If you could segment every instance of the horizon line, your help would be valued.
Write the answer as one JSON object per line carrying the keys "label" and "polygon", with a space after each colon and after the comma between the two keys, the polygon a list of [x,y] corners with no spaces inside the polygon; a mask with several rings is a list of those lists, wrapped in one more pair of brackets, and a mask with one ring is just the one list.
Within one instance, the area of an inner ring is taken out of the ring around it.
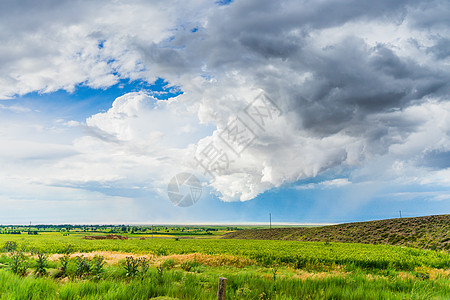
{"label": "horizon line", "polygon": [[[191,226],[249,226],[265,226],[269,227],[271,225],[266,222],[232,222],[228,223],[222,222],[183,222],[153,223],[114,223],[81,223],[75,222],[73,223],[41,223],[31,224],[31,227],[35,226],[50,225],[58,226],[63,225],[77,225],[82,226],[101,225],[105,226],[109,225],[118,226],[122,225],[147,226],[163,226],[168,225],[172,226],[176,225]],[[341,223],[308,223],[286,222],[272,222],[272,226],[324,226],[340,224]],[[19,223],[17,224],[0,224],[0,226],[30,226],[30,223]]]}

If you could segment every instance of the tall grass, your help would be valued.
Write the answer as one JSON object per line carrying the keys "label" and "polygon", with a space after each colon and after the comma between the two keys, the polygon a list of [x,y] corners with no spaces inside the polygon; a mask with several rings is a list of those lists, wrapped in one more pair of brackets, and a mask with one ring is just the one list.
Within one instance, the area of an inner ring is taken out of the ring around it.
{"label": "tall grass", "polygon": [[[166,271],[160,281],[155,269],[151,269],[145,278],[127,281],[109,278],[97,282],[82,280],[63,283],[47,278],[20,277],[0,269],[0,299],[147,299],[159,296],[168,296],[183,299],[216,299],[217,274],[192,274],[177,270]],[[447,280],[441,279],[430,281],[407,281],[396,279],[368,279],[364,276],[360,275],[348,277],[333,277],[321,279],[308,279],[304,280],[288,278],[280,278],[275,281],[255,275],[237,274],[222,274],[228,278],[227,287],[227,299],[234,299],[425,299],[450,299],[450,288]]]}

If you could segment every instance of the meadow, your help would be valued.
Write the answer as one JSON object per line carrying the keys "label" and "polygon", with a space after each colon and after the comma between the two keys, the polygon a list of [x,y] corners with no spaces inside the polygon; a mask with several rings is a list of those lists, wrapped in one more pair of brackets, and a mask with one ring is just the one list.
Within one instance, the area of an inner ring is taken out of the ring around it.
{"label": "meadow", "polygon": [[[215,299],[217,294],[217,282],[220,275],[227,278],[227,299],[450,299],[450,255],[446,252],[385,245],[354,244],[348,243],[248,240],[237,240],[214,238],[185,238],[173,237],[167,238],[131,237],[125,240],[84,240],[85,233],[41,232],[37,235],[19,234],[0,234],[0,247],[3,252],[0,258],[0,299]],[[15,273],[11,268],[19,252],[23,252],[24,273]],[[38,254],[45,255],[44,268],[39,260]],[[64,271],[60,268],[65,256],[68,260]],[[82,272],[83,263],[89,265]]]}
{"label": "meadow", "polygon": [[437,215],[407,218],[400,218],[340,224],[327,226],[279,228],[266,229],[262,228],[257,228],[250,230],[238,230],[226,234],[226,238],[240,239],[283,240],[312,241],[319,241],[372,244],[384,244],[395,245],[434,250],[441,250],[450,251],[450,214],[445,215]]}

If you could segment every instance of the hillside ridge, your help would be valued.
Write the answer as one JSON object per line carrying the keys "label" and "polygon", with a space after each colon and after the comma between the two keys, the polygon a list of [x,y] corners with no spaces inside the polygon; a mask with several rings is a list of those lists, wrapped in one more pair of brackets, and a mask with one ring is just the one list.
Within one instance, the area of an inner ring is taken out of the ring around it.
{"label": "hillside ridge", "polygon": [[232,239],[280,240],[314,241],[317,242],[336,242],[351,243],[382,244],[399,245],[425,249],[450,251],[450,214],[444,215],[435,215],[419,217],[400,218],[339,224],[318,227],[296,228],[250,229],[237,231],[226,234],[221,238]]}

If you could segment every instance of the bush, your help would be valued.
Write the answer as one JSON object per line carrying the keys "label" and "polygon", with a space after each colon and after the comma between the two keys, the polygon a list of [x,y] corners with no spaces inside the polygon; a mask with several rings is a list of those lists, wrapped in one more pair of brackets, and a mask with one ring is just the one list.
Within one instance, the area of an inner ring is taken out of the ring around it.
{"label": "bush", "polygon": [[26,275],[26,271],[28,267],[28,263],[23,253],[21,252],[16,251],[11,255],[12,260],[10,264],[10,270],[15,274],[20,276],[24,276]]}
{"label": "bush", "polygon": [[61,265],[60,269],[62,273],[62,276],[66,275],[67,271],[67,268],[69,261],[70,256],[67,254],[59,258]]}
{"label": "bush", "polygon": [[76,275],[80,277],[85,275],[89,275],[91,268],[91,261],[87,258],[82,257],[84,256],[78,256],[77,258],[77,262]]}
{"label": "bush", "polygon": [[9,252],[13,252],[17,250],[17,243],[14,241],[7,241],[4,246],[4,248],[3,246],[4,251]]}
{"label": "bush", "polygon": [[35,274],[37,274],[39,276],[43,276],[47,275],[47,269],[46,271],[47,264],[47,260],[48,258],[46,254],[42,252],[40,252],[39,254],[38,252],[38,257],[36,263],[36,269]]}
{"label": "bush", "polygon": [[104,259],[104,257],[100,256],[94,256],[93,261],[93,266],[92,271],[93,275],[95,275],[98,280],[103,272],[103,268],[105,264]]}
{"label": "bush", "polygon": [[147,258],[143,257],[138,259],[138,263],[140,267],[140,272],[141,276],[144,276],[147,272],[149,268],[149,263]]}
{"label": "bush", "polygon": [[126,257],[126,259],[124,267],[126,271],[126,276],[129,277],[135,277],[138,275],[139,271],[138,269],[139,265],[139,260],[134,258],[131,255],[130,257]]}

